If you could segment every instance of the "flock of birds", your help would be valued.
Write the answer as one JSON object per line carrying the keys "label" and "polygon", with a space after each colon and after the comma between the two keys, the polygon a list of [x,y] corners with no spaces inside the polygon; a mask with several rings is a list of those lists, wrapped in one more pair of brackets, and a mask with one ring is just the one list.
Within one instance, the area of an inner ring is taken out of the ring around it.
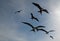
{"label": "flock of birds", "polygon": [[[42,25],[34,27],[33,25],[27,22],[22,22],[22,23],[27,25],[31,27],[32,29],[30,30],[34,32],[37,31],[42,31],[46,33],[47,34],[51,33],[49,32],[54,32],[54,30],[52,30],[48,31],[44,29],[45,27],[46,26],[42,26]],[[38,8],[39,8],[39,11],[38,11],[42,16],[42,12],[45,12],[49,14],[49,12],[45,9],[41,7],[38,3],[33,3],[35,2],[31,3]],[[31,18],[33,21],[33,19],[39,22],[38,18],[36,18],[33,14],[32,12],[31,14]],[[14,12],[17,13],[18,12],[19,14],[22,10]],[[54,39],[53,36],[50,35],[50,38]]]}

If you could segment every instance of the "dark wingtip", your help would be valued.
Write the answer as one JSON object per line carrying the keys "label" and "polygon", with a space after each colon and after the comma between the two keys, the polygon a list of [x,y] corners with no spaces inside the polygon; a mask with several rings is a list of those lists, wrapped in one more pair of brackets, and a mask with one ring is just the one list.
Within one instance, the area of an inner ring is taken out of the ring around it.
{"label": "dark wingtip", "polygon": [[39,23],[39,20],[38,21]]}
{"label": "dark wingtip", "polygon": [[22,22],[20,23],[24,23],[26,22]]}
{"label": "dark wingtip", "polygon": [[22,21],[21,23],[23,23]]}
{"label": "dark wingtip", "polygon": [[32,15],[33,15],[31,12],[31,18],[29,19],[32,19]]}
{"label": "dark wingtip", "polygon": [[34,2],[31,3],[34,4]]}
{"label": "dark wingtip", "polygon": [[33,2],[32,2],[32,4],[37,4]]}
{"label": "dark wingtip", "polygon": [[47,12],[48,14],[50,13],[48,12]]}
{"label": "dark wingtip", "polygon": [[42,26],[45,27],[47,26]]}
{"label": "dark wingtip", "polygon": [[31,14],[32,16],[32,13]]}

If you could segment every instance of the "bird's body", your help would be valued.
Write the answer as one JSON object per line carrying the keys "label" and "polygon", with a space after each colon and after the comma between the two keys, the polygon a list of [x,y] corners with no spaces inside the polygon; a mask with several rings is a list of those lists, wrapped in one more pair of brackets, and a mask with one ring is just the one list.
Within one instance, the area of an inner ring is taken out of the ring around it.
{"label": "bird's body", "polygon": [[30,30],[34,32],[35,32],[35,29]]}
{"label": "bird's body", "polygon": [[40,12],[39,10],[38,13],[39,11],[42,16],[42,11],[47,12],[45,13],[49,13],[46,9],[42,8],[39,4],[33,2],[32,4],[39,8]]}
{"label": "bird's body", "polygon": [[20,11],[16,11],[15,13],[19,13],[23,10],[18,10]]}
{"label": "bird's body", "polygon": [[21,22],[28,25],[33,29],[30,31],[34,31],[34,33],[36,29],[37,30],[39,28],[45,28],[45,26],[37,26],[35,27],[29,23],[25,22]]}
{"label": "bird's body", "polygon": [[39,21],[36,17],[35,18],[31,12],[31,19],[33,20],[34,19],[39,22]]}

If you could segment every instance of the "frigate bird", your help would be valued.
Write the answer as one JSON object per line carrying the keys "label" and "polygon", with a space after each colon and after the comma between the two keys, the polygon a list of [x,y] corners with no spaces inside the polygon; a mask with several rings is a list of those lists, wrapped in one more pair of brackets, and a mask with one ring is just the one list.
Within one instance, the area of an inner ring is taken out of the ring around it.
{"label": "frigate bird", "polygon": [[39,28],[45,28],[45,26],[37,26],[35,27],[29,23],[25,22],[21,22],[28,25],[33,29],[30,31],[34,31],[34,33],[36,29],[37,30]]}
{"label": "frigate bird", "polygon": [[42,16],[42,11],[47,12],[45,13],[50,13],[47,11],[48,10],[43,8],[38,4],[33,2],[32,4],[39,8],[40,12],[39,10],[38,13],[39,11]]}
{"label": "frigate bird", "polygon": [[35,18],[31,12],[31,19],[33,20],[34,19],[39,22],[39,21],[36,17]]}
{"label": "frigate bird", "polygon": [[43,31],[47,34],[49,34],[49,32],[53,32],[54,30],[47,31],[44,29],[37,29],[38,32],[39,30]]}
{"label": "frigate bird", "polygon": [[50,35],[50,38],[54,39],[53,36]]}
{"label": "frigate bird", "polygon": [[19,13],[23,10],[18,10],[20,11],[16,11],[15,14],[18,13]]}

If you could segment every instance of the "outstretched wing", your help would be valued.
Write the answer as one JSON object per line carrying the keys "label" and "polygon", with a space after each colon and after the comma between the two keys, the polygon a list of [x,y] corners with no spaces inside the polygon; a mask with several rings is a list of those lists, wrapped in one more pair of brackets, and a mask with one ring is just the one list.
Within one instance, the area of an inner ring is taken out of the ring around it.
{"label": "outstretched wing", "polygon": [[37,29],[39,32],[39,30],[44,31],[47,35],[48,32],[46,30],[42,29]]}
{"label": "outstretched wing", "polygon": [[43,9],[44,12],[49,13],[46,9]]}
{"label": "outstretched wing", "polygon": [[45,26],[37,26],[37,28],[45,28]]}
{"label": "outstretched wing", "polygon": [[35,20],[39,22],[39,21],[36,17]]}
{"label": "outstretched wing", "polygon": [[31,19],[33,19],[34,18],[32,12],[31,15]]}
{"label": "outstretched wing", "polygon": [[33,2],[32,4],[39,8],[40,10],[41,8],[42,7],[38,4]]}
{"label": "outstretched wing", "polygon": [[51,30],[48,32],[54,32],[56,30]]}
{"label": "outstretched wing", "polygon": [[28,25],[33,28],[33,26],[29,23],[25,22],[21,22]]}
{"label": "outstretched wing", "polygon": [[32,12],[31,14],[31,18],[33,16]]}
{"label": "outstretched wing", "polygon": [[53,36],[50,36],[50,38],[54,39]]}

